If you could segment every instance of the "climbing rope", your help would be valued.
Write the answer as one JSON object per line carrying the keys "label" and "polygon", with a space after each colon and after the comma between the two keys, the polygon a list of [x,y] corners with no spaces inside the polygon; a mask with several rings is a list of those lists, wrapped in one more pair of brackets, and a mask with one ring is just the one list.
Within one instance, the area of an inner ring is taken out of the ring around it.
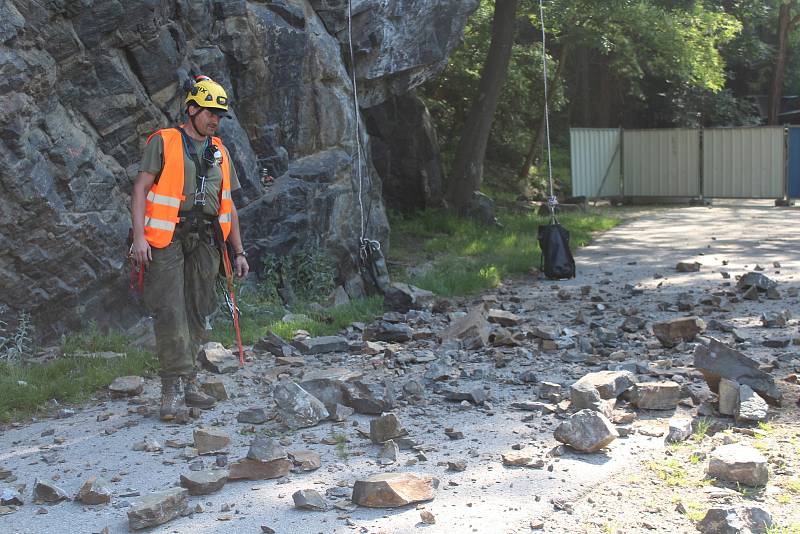
{"label": "climbing rope", "polygon": [[358,182],[358,198],[360,217],[359,256],[362,265],[371,275],[374,283],[376,279],[375,272],[378,261],[382,259],[381,244],[377,241],[366,238],[365,212],[363,198],[363,184],[364,180],[363,171],[365,156],[361,140],[359,113],[359,104],[355,57],[353,48],[352,27],[352,0],[348,0],[348,40],[353,90],[353,116],[356,146],[356,171]]}
{"label": "climbing rope", "polygon": [[543,0],[539,0],[540,14],[540,19],[542,34],[542,58],[544,91],[544,110],[545,126],[546,144],[548,163],[549,192],[548,203],[552,218],[555,219],[555,212],[558,202],[554,192],[554,186],[552,170],[552,162],[550,132],[549,109],[548,98],[548,76],[546,44],[546,32],[545,30]]}

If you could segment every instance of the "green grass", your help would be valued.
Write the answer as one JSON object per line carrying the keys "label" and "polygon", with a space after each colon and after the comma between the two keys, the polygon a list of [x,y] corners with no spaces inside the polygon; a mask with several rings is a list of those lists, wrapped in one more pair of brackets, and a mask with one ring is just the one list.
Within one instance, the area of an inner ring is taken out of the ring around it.
{"label": "green grass", "polygon": [[[130,347],[129,342],[123,335],[116,332],[105,334],[93,327],[85,332],[70,336],[64,341],[61,356],[46,364],[0,364],[0,420],[7,421],[26,417],[49,408],[48,403],[54,399],[60,404],[86,401],[97,391],[107,386],[118,376],[147,374],[156,371],[157,363],[153,355],[146,351]],[[125,353],[122,357],[109,359],[98,357],[90,357],[82,354],[103,351]]]}
{"label": "green grass", "polygon": [[[498,218],[503,228],[487,227],[470,220],[458,218],[446,212],[430,210],[408,217],[395,214],[391,216],[392,238],[391,262],[393,267],[399,263],[405,268],[393,269],[393,279],[405,281],[443,296],[469,295],[495,287],[505,278],[527,274],[532,267],[539,267],[540,252],[536,238],[538,225],[548,223],[547,218],[528,213],[501,213]],[[607,230],[618,224],[620,219],[600,212],[592,212],[584,214],[568,214],[560,217],[560,222],[570,231],[572,248],[588,244],[593,232]],[[409,267],[429,263],[429,268],[424,272],[416,272]]]}
{"label": "green grass", "polygon": [[[285,322],[281,319],[288,313],[286,309],[262,301],[254,294],[242,296],[239,306],[241,312],[240,325],[243,344],[253,344],[270,331],[286,339],[291,339],[295,331],[300,329],[308,331],[312,336],[318,336],[335,334],[352,323],[360,321],[369,322],[382,313],[382,297],[372,297],[352,301],[344,305],[319,311],[312,310],[308,305],[300,305],[291,311],[294,316],[303,315],[307,317]],[[211,339],[229,345],[235,342],[235,335],[232,322],[227,317],[215,323]]]}

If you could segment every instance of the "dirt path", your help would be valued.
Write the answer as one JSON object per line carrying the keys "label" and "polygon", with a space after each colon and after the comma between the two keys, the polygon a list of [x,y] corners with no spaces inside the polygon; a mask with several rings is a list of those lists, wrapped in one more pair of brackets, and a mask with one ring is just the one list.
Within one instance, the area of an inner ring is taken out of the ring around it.
{"label": "dirt path", "polygon": [[[525,280],[513,282],[482,298],[523,318],[521,324],[510,328],[512,333],[525,333],[537,326],[565,327],[579,348],[544,353],[530,336],[518,347],[495,347],[454,353],[461,377],[448,383],[453,389],[484,388],[489,402],[480,406],[445,401],[437,387],[421,379],[429,363],[400,363],[444,352],[435,340],[420,339],[390,348],[393,355],[373,356],[347,352],[305,358],[304,363],[289,370],[296,380],[313,371],[338,367],[361,373],[369,380],[385,380],[400,391],[409,380],[417,379],[426,386],[423,403],[400,402],[394,411],[422,452],[402,449],[397,464],[381,466],[377,447],[357,431],[369,429],[370,416],[353,415],[344,423],[325,422],[312,428],[288,432],[275,420],[256,426],[236,422],[238,411],[253,405],[273,410],[269,371],[276,365],[273,355],[255,352],[245,370],[222,376],[231,398],[188,425],[167,425],[156,420],[157,383],[149,380],[143,395],[130,401],[101,399],[67,419],[39,421],[0,433],[0,467],[10,470],[16,479],[0,482],[0,489],[26,483],[23,506],[0,518],[0,532],[128,532],[126,512],[140,495],[173,487],[196,459],[185,460],[183,448],[169,448],[166,441],[191,445],[193,427],[206,426],[225,431],[233,439],[226,459],[233,461],[244,456],[256,430],[282,439],[288,450],[313,450],[321,455],[322,468],[276,480],[228,482],[217,494],[190,498],[191,516],[178,518],[149,532],[237,533],[260,532],[263,524],[278,533],[385,532],[497,533],[530,532],[532,523],[548,532],[693,532],[692,518],[711,500],[694,498],[686,505],[695,515],[675,512],[674,492],[704,492],[701,463],[691,464],[687,455],[696,449],[710,450],[723,433],[680,448],[665,449],[660,433],[674,412],[640,412],[627,437],[616,440],[602,453],[581,455],[557,446],[552,430],[563,420],[563,414],[522,411],[511,406],[515,402],[538,400],[538,385],[521,380],[525,371],[566,388],[586,373],[625,361],[641,363],[642,377],[674,365],[674,379],[687,386],[697,378],[681,367],[692,360],[693,343],[663,350],[647,330],[620,336],[612,348],[595,346],[594,354],[579,351],[581,339],[594,340],[593,327],[616,332],[626,315],[637,315],[650,323],[686,314],[670,308],[680,293],[690,292],[699,303],[701,297],[729,289],[719,270],[741,275],[759,264],[780,284],[783,299],[730,302],[730,294],[722,297],[729,310],[695,308],[693,314],[732,323],[750,334],[751,341],[738,347],[753,358],[779,362],[772,374],[778,379],[798,371],[798,348],[770,349],[760,346],[762,337],[780,335],[798,337],[796,318],[783,329],[763,329],[758,318],[763,311],[788,309],[799,315],[798,298],[786,296],[786,289],[800,287],[800,233],[797,228],[799,210],[733,206],[661,210],[640,216],[603,235],[578,254],[579,278],[558,284]],[[356,508],[338,495],[360,477],[386,471],[408,471],[436,476],[441,482],[435,500],[419,506],[435,515],[435,525],[424,525],[415,506],[392,510]],[[784,504],[788,494],[796,505],[799,496],[788,489],[800,458],[796,413],[783,409],[767,436],[734,435],[738,439],[762,439],[761,448],[780,448],[785,461],[772,477],[779,489],[765,491],[762,502],[783,525],[800,524],[800,507]],[[106,479],[114,493],[110,505],[92,507],[73,502],[45,505],[32,504],[31,489],[36,478],[52,481],[72,496],[89,475]],[[292,493],[301,489],[334,490],[327,500],[336,506],[325,512],[299,511],[292,506]],[[416,331],[440,331],[449,323],[446,314],[411,314],[403,319]],[[537,469],[504,467],[500,457],[516,445],[544,463]],[[685,486],[669,485],[658,477],[667,453],[687,469]],[[133,444],[146,439],[157,441],[164,449],[156,452],[133,451]],[[700,273],[675,273],[677,261],[702,262]],[[798,386],[782,382],[789,406],[798,400]],[[464,433],[464,439],[451,440],[444,433],[446,426]],[[451,311],[466,311],[477,302],[453,302]],[[465,461],[465,471],[448,471],[447,462]],[[694,417],[697,408],[686,402],[677,411]],[[731,334],[708,331],[709,335],[731,343]],[[205,468],[215,464],[214,455],[200,458]],[[759,497],[735,492],[727,500]],[[575,323],[580,310],[586,321]]]}

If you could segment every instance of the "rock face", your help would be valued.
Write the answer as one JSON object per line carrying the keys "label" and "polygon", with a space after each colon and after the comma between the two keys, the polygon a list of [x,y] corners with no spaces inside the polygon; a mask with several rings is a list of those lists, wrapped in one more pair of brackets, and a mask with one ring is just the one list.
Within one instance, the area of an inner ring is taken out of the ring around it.
{"label": "rock face", "polygon": [[707,471],[709,476],[719,478],[723,480],[748,486],[763,486],[767,484],[769,476],[766,460],[756,448],[738,444],[729,444],[717,448],[711,453]]}
{"label": "rock face", "polygon": [[372,476],[355,482],[352,495],[352,502],[361,506],[377,508],[393,508],[405,506],[414,503],[432,500],[435,496],[435,490],[438,486],[438,480],[430,477],[424,477],[408,473],[387,473]]}
{"label": "rock face", "polygon": [[[104,324],[132,324],[139,312],[118,304],[125,293],[123,249],[129,224],[128,195],[148,133],[178,123],[183,105],[183,85],[191,73],[206,73],[227,87],[234,109],[219,131],[234,161],[243,188],[235,196],[253,271],[260,271],[263,254],[286,254],[317,242],[336,260],[341,280],[356,272],[359,223],[358,181],[353,173],[356,150],[351,77],[347,70],[346,2],[326,0],[263,2],[240,0],[212,3],[93,0],[79,6],[12,0],[0,7],[0,51],[9,70],[0,95],[0,108],[15,111],[0,118],[0,165],[13,171],[0,176],[0,186],[9,193],[0,197],[0,213],[25,213],[20,217],[3,217],[0,227],[6,253],[0,263],[0,298],[13,317],[24,307],[32,312],[38,333],[48,338],[93,318]],[[466,19],[477,6],[477,0],[419,0],[396,2],[368,0],[354,6],[355,70],[362,108],[378,106],[395,95],[400,96],[439,73],[459,42]],[[388,226],[364,124],[363,192],[368,237],[386,241]],[[419,182],[422,170],[436,167],[424,151],[433,144],[413,136],[408,149],[397,147],[392,159],[415,153],[428,164],[410,177]],[[391,131],[393,116],[377,114],[371,118],[381,132]],[[416,106],[409,121],[424,122],[424,108]],[[261,183],[262,169],[277,178],[269,188]]]}

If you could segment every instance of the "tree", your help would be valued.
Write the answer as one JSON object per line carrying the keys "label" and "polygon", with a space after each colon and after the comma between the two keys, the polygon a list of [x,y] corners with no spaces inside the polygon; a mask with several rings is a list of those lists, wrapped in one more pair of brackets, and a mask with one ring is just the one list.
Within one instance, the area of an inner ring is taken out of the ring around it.
{"label": "tree", "polygon": [[800,23],[800,13],[796,13],[800,7],[797,0],[782,1],[779,7],[777,40],[774,66],[768,101],[768,125],[775,125],[779,124],[779,116],[781,107],[784,79],[787,61],[787,47],[791,33]]}
{"label": "tree", "polygon": [[517,0],[496,0],[492,26],[491,42],[482,71],[477,93],[474,97],[470,111],[464,124],[461,138],[456,151],[446,193],[446,197],[451,209],[463,214],[470,203],[474,191],[478,190],[481,184],[487,144],[491,130],[495,111],[508,68],[514,40]]}

